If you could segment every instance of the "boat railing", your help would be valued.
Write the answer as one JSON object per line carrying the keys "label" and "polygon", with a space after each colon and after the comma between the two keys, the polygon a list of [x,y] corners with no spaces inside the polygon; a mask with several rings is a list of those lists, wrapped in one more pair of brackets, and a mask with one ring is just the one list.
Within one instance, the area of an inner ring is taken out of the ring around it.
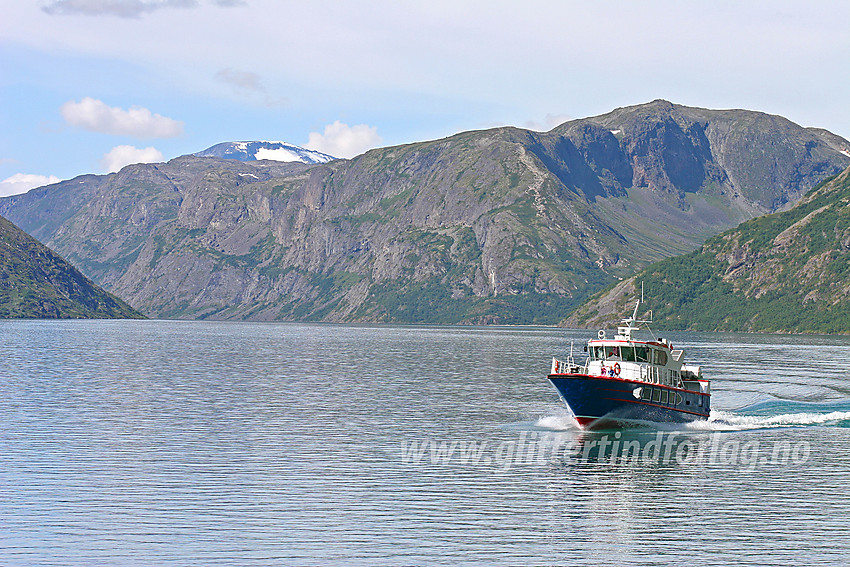
{"label": "boat railing", "polygon": [[663,384],[662,368],[649,365],[640,365],[640,372],[641,380],[653,384]]}
{"label": "boat railing", "polygon": [[684,389],[684,385],[680,373],[671,369],[648,365],[641,365],[639,373],[641,382],[642,381],[654,384],[666,385],[679,388]]}
{"label": "boat railing", "polygon": [[579,372],[581,370],[587,371],[587,367],[576,364],[571,355],[566,362],[553,357],[550,374],[563,374]]}
{"label": "boat railing", "polygon": [[[624,378],[635,379],[652,384],[664,385],[684,389],[686,389],[680,372],[667,368],[660,367],[647,364],[641,364],[636,368],[623,365],[620,376]],[[583,365],[576,364],[571,356],[566,362],[553,357],[550,374],[565,374],[583,372],[588,373],[590,361]]]}

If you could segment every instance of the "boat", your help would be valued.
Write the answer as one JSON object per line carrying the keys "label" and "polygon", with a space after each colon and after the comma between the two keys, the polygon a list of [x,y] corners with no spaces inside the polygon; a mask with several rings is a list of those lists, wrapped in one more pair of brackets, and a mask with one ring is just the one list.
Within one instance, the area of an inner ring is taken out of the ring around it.
{"label": "boat", "polygon": [[[615,336],[608,338],[605,330],[599,330],[596,338],[589,340],[584,350],[589,354],[583,366],[576,364],[572,351],[565,362],[553,357],[551,373],[547,376],[582,427],[596,429],[611,426],[628,425],[632,422],[685,422],[708,419],[710,412],[710,381],[703,378],[701,366],[683,364],[684,351],[673,347],[671,342],[663,338],[656,338],[649,327],[652,315],[650,310],[643,321],[636,318],[642,301],[638,300],[632,315],[622,320]],[[652,340],[637,340],[634,335],[644,325],[652,336]]]}

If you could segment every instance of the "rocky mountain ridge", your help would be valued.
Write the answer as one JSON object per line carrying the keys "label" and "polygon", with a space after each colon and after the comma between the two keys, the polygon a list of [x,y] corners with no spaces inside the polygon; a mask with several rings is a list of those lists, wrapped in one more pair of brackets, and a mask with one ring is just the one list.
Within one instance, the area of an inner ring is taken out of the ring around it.
{"label": "rocky mountain ridge", "polygon": [[463,133],[439,140],[373,150],[355,158],[320,164],[253,162],[184,156],[163,164],[139,164],[108,176],[86,176],[0,200],[0,211],[63,254],[103,286],[155,317],[278,320],[391,321],[415,323],[555,323],[592,293],[658,259],[693,250],[707,238],[742,221],[790,205],[818,182],[850,165],[846,141],[827,132],[799,127],[782,118],[749,111],[710,111],[658,101],[566,123],[545,134],[510,127]]}

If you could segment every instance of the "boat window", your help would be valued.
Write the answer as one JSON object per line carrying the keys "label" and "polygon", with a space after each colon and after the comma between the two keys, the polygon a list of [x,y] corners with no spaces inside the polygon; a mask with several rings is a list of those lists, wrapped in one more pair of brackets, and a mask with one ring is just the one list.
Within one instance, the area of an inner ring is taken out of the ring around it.
{"label": "boat window", "polygon": [[605,347],[601,346],[592,346],[590,352],[592,360],[605,360]]}
{"label": "boat window", "polygon": [[668,403],[668,391],[664,390],[662,392],[661,399],[661,403],[665,403],[664,404]]}
{"label": "boat window", "polygon": [[635,349],[635,356],[636,362],[643,362],[647,363],[650,362],[649,357],[649,348],[645,346],[636,346]]}
{"label": "boat window", "polygon": [[659,389],[653,389],[653,393],[652,400],[654,402],[659,402],[661,398],[661,390]]}
{"label": "boat window", "polygon": [[644,400],[648,401],[651,399],[653,388],[648,387],[644,387],[643,389],[641,398]]}
{"label": "boat window", "polygon": [[652,363],[663,366],[667,364],[667,353],[662,350],[658,350],[652,349],[652,359],[653,357]]}
{"label": "boat window", "polygon": [[620,347],[616,346],[609,346],[605,348],[606,352],[606,360],[621,360],[620,355]]}
{"label": "boat window", "polygon": [[635,347],[622,347],[620,349],[623,362],[624,361],[635,362]]}

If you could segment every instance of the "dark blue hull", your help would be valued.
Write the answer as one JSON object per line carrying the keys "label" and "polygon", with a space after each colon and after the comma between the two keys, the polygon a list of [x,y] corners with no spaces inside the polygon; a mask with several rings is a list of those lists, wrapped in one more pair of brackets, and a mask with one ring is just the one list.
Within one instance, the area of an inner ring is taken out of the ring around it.
{"label": "dark blue hull", "polygon": [[599,420],[624,421],[687,422],[708,418],[710,411],[710,395],[661,385],[620,379],[613,377],[602,377],[579,374],[554,374],[547,376],[582,425],[589,425]]}

